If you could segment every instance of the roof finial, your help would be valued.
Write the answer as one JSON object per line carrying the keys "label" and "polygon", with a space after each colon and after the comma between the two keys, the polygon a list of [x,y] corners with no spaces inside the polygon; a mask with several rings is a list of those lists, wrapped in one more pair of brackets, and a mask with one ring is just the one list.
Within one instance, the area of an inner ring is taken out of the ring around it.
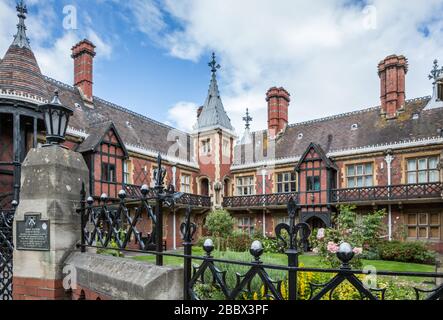
{"label": "roof finial", "polygon": [[24,18],[22,19],[26,19],[26,16],[24,16],[28,13],[27,8],[23,1],[24,0],[20,0],[17,4],[16,8],[19,15],[17,16]]}
{"label": "roof finial", "polygon": [[250,129],[250,123],[253,119],[254,118],[250,117],[249,111],[247,107],[246,111],[246,115],[247,116],[243,117],[243,121],[245,121],[246,125],[245,124],[245,129]]}
{"label": "roof finial", "polygon": [[26,15],[28,12],[27,7],[24,3],[23,0],[20,0],[17,4],[16,9],[18,13],[19,21],[19,22],[17,26],[17,33],[14,37],[14,41],[13,41],[12,45],[18,46],[18,47],[31,49],[29,44],[29,40],[26,35],[26,28],[24,20],[26,19]]}
{"label": "roof finial", "polygon": [[429,78],[430,80],[434,80],[434,83],[441,77],[443,76],[443,67],[439,69],[438,61],[439,60],[435,59],[433,64],[433,68],[431,72],[430,73]]}
{"label": "roof finial", "polygon": [[221,68],[220,64],[217,64],[216,59],[215,53],[213,51],[212,56],[212,61],[208,63],[208,66],[211,67],[211,71],[213,74],[214,76],[217,71],[217,69]]}

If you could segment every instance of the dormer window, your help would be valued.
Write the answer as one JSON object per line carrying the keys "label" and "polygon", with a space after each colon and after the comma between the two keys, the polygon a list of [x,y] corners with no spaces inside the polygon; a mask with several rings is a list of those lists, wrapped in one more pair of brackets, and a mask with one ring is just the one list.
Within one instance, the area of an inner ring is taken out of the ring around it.
{"label": "dormer window", "polygon": [[303,133],[299,133],[298,136],[298,140],[301,140],[303,137]]}
{"label": "dormer window", "polygon": [[352,131],[353,129],[353,131],[358,129],[359,127],[359,125],[357,124],[352,124],[351,129]]}

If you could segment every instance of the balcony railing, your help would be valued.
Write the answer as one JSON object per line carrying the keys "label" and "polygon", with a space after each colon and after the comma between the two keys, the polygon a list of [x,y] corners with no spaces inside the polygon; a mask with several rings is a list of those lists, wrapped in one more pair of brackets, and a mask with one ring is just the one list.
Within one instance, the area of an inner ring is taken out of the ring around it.
{"label": "balcony railing", "polygon": [[255,195],[247,196],[224,197],[223,202],[223,207],[228,208],[251,207],[274,206],[283,206],[287,205],[288,201],[292,198],[298,203],[298,193],[276,193],[274,194]]}
{"label": "balcony railing", "polygon": [[336,189],[331,191],[331,202],[334,203],[360,202],[371,201],[411,200],[426,199],[442,199],[443,193],[442,183],[428,183],[424,184],[412,184],[404,185],[380,186],[360,188]]}
{"label": "balcony railing", "polygon": [[[334,204],[343,203],[373,202],[378,201],[418,200],[423,199],[443,199],[443,183],[428,183],[426,184],[414,184],[404,185],[382,186],[359,188],[337,189],[331,190],[330,195],[330,203]],[[280,206],[286,205],[291,197],[298,203],[300,193],[278,193],[276,194],[257,195],[247,196],[225,197],[223,203],[223,207],[228,208],[242,208]]]}
{"label": "balcony railing", "polygon": [[[181,205],[196,207],[211,208],[211,198],[207,196],[196,195],[187,193],[183,193],[183,194],[176,202],[176,204]],[[126,184],[124,188],[126,192],[128,199],[139,199],[142,197],[141,190],[141,186]],[[152,199],[155,197],[153,189],[149,189],[147,196],[148,199]]]}

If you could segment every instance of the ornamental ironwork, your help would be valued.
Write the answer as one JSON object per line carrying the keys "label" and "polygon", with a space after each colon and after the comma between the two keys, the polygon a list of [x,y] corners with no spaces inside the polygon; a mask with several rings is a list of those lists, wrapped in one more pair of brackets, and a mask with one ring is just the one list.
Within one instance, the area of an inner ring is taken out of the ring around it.
{"label": "ornamental ironwork", "polygon": [[13,239],[13,225],[15,209],[17,204],[15,201],[13,204],[13,209],[9,210],[0,210],[0,300],[12,300],[12,290],[13,268],[13,252],[14,248]]}
{"label": "ornamental ironwork", "polygon": [[[140,191],[142,197],[137,204],[130,206],[124,191],[120,192],[120,205],[112,207],[106,205],[107,200],[104,194],[99,205],[94,205],[92,197],[82,202],[82,242],[80,246],[84,252],[87,247],[104,248],[112,250],[137,252],[156,256],[156,263],[161,265],[164,257],[183,258],[184,273],[183,282],[183,298],[187,300],[199,300],[207,298],[204,293],[209,291],[217,293],[216,299],[252,299],[257,297],[267,300],[296,300],[300,299],[321,300],[335,299],[339,287],[346,282],[361,300],[385,300],[392,288],[373,286],[366,283],[364,277],[374,275],[368,271],[352,269],[351,263],[355,253],[351,245],[347,243],[341,243],[336,256],[341,265],[337,268],[308,268],[299,265],[298,257],[307,246],[307,241],[311,231],[308,225],[302,223],[296,224],[296,219],[300,212],[300,208],[294,198],[290,198],[287,203],[289,223],[277,225],[275,232],[276,236],[286,244],[287,265],[266,264],[266,253],[261,241],[255,241],[251,244],[249,252],[251,261],[230,260],[217,257],[212,239],[206,239],[203,244],[204,256],[192,255],[194,237],[198,230],[198,226],[193,220],[191,206],[187,208],[184,222],[180,226],[183,242],[183,253],[175,251],[165,252],[158,241],[163,235],[158,222],[161,216],[158,210],[159,204],[168,203],[173,206],[180,195],[171,188],[158,188],[161,184],[157,180],[157,189],[152,190],[144,185]],[[413,281],[410,290],[417,300],[443,300],[443,285],[422,287],[414,286],[417,282]],[[443,273],[376,271],[376,276],[396,278],[401,277],[419,277],[432,280],[443,277]],[[322,282],[309,277],[305,285],[308,289],[308,296],[299,296],[298,278],[306,273],[319,274]],[[138,227],[138,222],[144,219],[151,219],[154,232],[148,236],[149,241],[145,242]],[[151,192],[157,201],[154,209],[146,199]],[[129,246],[132,237],[136,246]],[[390,281],[391,285],[395,285],[395,281]]]}

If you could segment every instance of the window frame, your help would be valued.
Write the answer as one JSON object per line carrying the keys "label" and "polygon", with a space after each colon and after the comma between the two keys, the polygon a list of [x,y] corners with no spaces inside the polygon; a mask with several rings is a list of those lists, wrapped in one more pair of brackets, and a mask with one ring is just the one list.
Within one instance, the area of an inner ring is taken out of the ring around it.
{"label": "window frame", "polygon": [[[436,183],[440,182],[440,170],[438,169],[438,165],[440,161],[439,155],[434,155],[432,156],[421,157],[407,158],[406,161],[406,176],[407,184],[423,184]],[[420,173],[426,173],[426,182],[420,182]],[[436,168],[430,168],[430,160],[435,158],[436,162]],[[420,169],[420,161],[424,161],[422,160],[426,160],[426,169]],[[431,172],[435,173],[437,177],[436,181],[430,181]],[[410,169],[410,163],[415,161],[415,169],[413,170]],[[415,181],[411,183],[411,174],[415,175]]]}
{"label": "window frame", "polygon": [[[277,172],[276,175],[276,183],[275,181],[276,188],[276,192],[279,193],[292,193],[297,191],[297,176],[295,172],[291,171],[286,171],[284,172]],[[287,189],[290,191],[285,191]],[[280,178],[281,176],[281,180],[280,182]],[[288,178],[290,179],[285,179]]]}
{"label": "window frame", "polygon": [[[192,190],[191,187],[192,181],[192,177],[190,174],[182,173],[180,177],[180,191],[186,193],[190,194]],[[186,181],[186,177],[187,179],[189,181]],[[182,179],[185,178],[185,181]]]}
{"label": "window frame", "polygon": [[123,183],[126,184],[132,184],[131,173],[132,169],[131,171],[132,164],[130,160],[124,160],[123,163]]}
{"label": "window frame", "polygon": [[102,162],[101,169],[101,178],[102,182],[111,183],[117,183],[116,168],[116,164],[109,163],[105,162]]}
{"label": "window frame", "polygon": [[[306,176],[306,192],[321,192],[321,176],[319,175],[313,175],[309,176]],[[318,184],[315,183],[318,178]],[[316,187],[318,185],[318,190]]]}
{"label": "window frame", "polygon": [[[369,188],[375,186],[374,175],[374,162],[365,162],[363,163],[357,163],[349,164],[345,166],[346,184],[347,188]],[[371,166],[371,172],[367,174],[367,166]],[[350,174],[350,168],[353,168],[353,175]],[[363,185],[359,186],[359,178],[362,182]],[[359,170],[360,166],[362,169],[361,174],[359,174]],[[353,185],[351,185],[350,181],[353,181]],[[369,185],[367,181],[372,181]]]}
{"label": "window frame", "polygon": [[204,155],[209,155],[211,152],[211,139],[209,138],[205,139],[202,139],[201,142],[201,153]]}
{"label": "window frame", "polygon": [[[245,217],[241,217],[237,218],[237,229],[241,231],[243,233],[248,234],[252,236],[254,234],[256,225],[255,222],[255,218],[253,217],[247,216]],[[245,223],[246,220],[249,223]]]}
{"label": "window frame", "polygon": [[443,82],[439,82],[441,83],[437,83],[437,101],[443,101]]}
{"label": "window frame", "polygon": [[[423,211],[418,213],[408,213],[406,220],[407,238],[417,240],[424,240],[437,241],[441,240],[441,213],[437,212],[430,212],[424,213]],[[436,227],[438,231],[438,237],[432,237],[432,233],[431,230]],[[420,230],[424,229],[426,230],[426,237],[420,236]],[[435,215],[438,217],[438,221],[436,223],[432,223],[432,216]],[[424,223],[420,220],[420,216],[424,216],[422,215],[426,216],[426,223]],[[411,215],[415,217],[415,222],[410,224],[410,219]],[[415,229],[415,236],[410,236],[409,231]]]}
{"label": "window frame", "polygon": [[[255,186],[254,175],[248,175],[250,176],[246,176],[236,177],[236,190],[237,196],[246,196],[255,195]],[[248,190],[245,194],[245,188],[248,188]],[[241,181],[241,183],[238,182]]]}

